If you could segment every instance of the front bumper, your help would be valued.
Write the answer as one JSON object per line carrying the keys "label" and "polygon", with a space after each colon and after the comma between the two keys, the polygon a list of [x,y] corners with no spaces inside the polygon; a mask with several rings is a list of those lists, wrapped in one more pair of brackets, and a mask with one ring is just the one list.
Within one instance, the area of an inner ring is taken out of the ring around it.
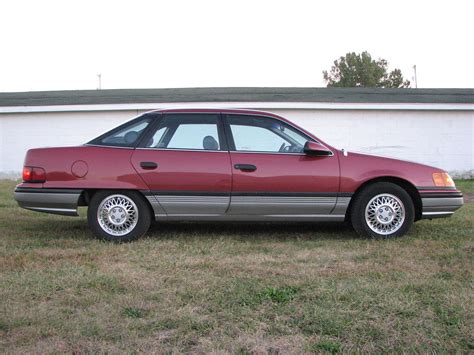
{"label": "front bumper", "polygon": [[62,189],[40,188],[17,187],[14,193],[14,197],[20,207],[31,210],[48,213],[72,216],[78,216],[77,210],[79,199],[83,190],[75,189]]}
{"label": "front bumper", "polygon": [[420,191],[420,193],[422,204],[422,219],[427,219],[449,217],[458,209],[464,204],[462,192],[455,190],[453,191]]}

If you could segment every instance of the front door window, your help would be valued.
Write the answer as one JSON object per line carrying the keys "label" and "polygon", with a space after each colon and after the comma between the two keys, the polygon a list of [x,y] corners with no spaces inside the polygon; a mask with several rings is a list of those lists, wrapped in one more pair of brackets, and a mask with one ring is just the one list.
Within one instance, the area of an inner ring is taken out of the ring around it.
{"label": "front door window", "polygon": [[249,152],[282,153],[303,153],[304,146],[308,138],[288,125],[280,121],[269,118],[263,118],[255,116],[249,116],[229,115],[227,119],[230,127],[233,138],[236,151]]}

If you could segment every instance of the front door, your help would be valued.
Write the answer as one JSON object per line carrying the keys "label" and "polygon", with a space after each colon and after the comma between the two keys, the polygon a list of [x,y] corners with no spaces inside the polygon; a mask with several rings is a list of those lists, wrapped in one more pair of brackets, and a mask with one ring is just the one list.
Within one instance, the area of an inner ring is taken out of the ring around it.
{"label": "front door", "polygon": [[211,113],[165,113],[152,134],[140,147],[136,149],[132,157],[132,164],[148,186],[151,193],[159,204],[159,208],[154,208],[156,214],[161,208],[168,217],[216,216],[224,214],[229,206],[231,187],[231,175],[230,160],[219,114]]}
{"label": "front door", "polygon": [[239,215],[258,215],[274,217],[314,216],[329,215],[335,207],[339,185],[339,167],[337,155],[321,157],[312,157],[304,154],[303,149],[305,143],[310,137],[282,121],[269,117],[242,115],[224,115],[230,151],[232,168],[233,182],[231,201],[228,213]]}

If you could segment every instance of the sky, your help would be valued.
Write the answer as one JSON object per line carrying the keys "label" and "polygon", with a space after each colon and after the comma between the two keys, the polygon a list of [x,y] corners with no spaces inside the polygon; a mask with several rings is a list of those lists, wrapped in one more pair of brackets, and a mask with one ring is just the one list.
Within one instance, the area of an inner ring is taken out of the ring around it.
{"label": "sky", "polygon": [[0,92],[54,90],[98,89],[97,74],[101,74],[103,89],[126,88],[221,87],[256,87],[260,86],[307,87],[325,87],[322,71],[330,68],[334,60],[348,52],[368,51],[374,59],[383,58],[388,60],[390,69],[399,68],[407,79],[413,81],[413,64],[417,67],[418,88],[474,88],[473,0],[428,1],[420,0],[339,0],[335,1],[275,0],[232,1],[220,0],[122,1],[90,0],[50,1],[0,0]]}

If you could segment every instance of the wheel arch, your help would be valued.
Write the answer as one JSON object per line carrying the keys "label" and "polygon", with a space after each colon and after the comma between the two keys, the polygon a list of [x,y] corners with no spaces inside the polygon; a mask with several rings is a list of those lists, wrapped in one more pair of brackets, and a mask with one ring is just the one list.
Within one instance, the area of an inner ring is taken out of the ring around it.
{"label": "wheel arch", "polygon": [[422,203],[421,198],[417,189],[411,182],[402,178],[391,176],[384,176],[375,178],[366,181],[357,188],[353,195],[346,211],[345,218],[346,223],[350,220],[351,210],[354,201],[356,196],[361,193],[362,190],[368,186],[374,183],[381,182],[388,182],[393,183],[401,187],[408,193],[412,200],[414,205],[415,211],[415,221],[420,220],[422,215]]}
{"label": "wheel arch", "polygon": [[84,189],[81,194],[78,201],[78,206],[89,206],[89,204],[91,200],[94,195],[95,194],[100,191],[132,191],[138,193],[142,198],[148,207],[150,212],[151,216],[154,216],[154,210],[150,202],[143,193],[142,191],[135,189]]}

